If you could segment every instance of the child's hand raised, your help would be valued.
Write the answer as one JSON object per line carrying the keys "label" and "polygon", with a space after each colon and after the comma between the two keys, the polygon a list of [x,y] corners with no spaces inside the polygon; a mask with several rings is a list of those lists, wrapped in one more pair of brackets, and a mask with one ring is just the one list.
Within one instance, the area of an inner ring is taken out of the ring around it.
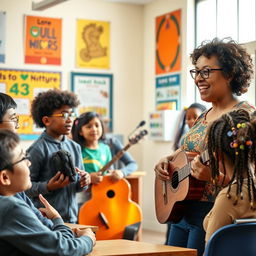
{"label": "child's hand raised", "polygon": [[88,186],[91,182],[91,178],[89,173],[84,171],[81,171],[79,168],[75,167],[77,173],[79,174],[80,178],[80,186],[83,187]]}
{"label": "child's hand raised", "polygon": [[99,184],[101,181],[102,183],[103,177],[101,172],[96,172],[94,173],[90,173],[91,181],[92,184]]}
{"label": "child's hand raised", "polygon": [[57,174],[51,178],[48,182],[47,187],[48,191],[57,190],[55,189],[61,188],[67,186],[70,182],[69,177],[67,176],[65,177],[61,172],[57,172]]}
{"label": "child's hand raised", "polygon": [[52,207],[44,197],[40,194],[39,197],[40,200],[45,207],[46,208],[39,208],[39,210],[43,215],[44,216],[48,218],[49,219],[61,218],[61,217],[55,208]]}

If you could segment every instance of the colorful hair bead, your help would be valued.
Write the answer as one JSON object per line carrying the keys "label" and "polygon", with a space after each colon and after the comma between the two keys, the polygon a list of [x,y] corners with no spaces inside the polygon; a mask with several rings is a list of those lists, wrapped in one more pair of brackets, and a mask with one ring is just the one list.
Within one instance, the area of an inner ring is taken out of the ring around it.
{"label": "colorful hair bead", "polygon": [[246,143],[246,145],[250,147],[251,145],[252,147],[253,142],[250,140],[248,140],[244,143]]}
{"label": "colorful hair bead", "polygon": [[237,148],[238,147],[238,143],[234,141],[233,144],[233,148]]}
{"label": "colorful hair bead", "polygon": [[241,126],[241,124],[239,122],[237,125],[238,130]]}
{"label": "colorful hair bead", "polygon": [[239,148],[242,150],[244,150],[245,146],[244,148],[244,145],[240,145]]}
{"label": "colorful hair bead", "polygon": [[234,134],[233,133],[232,131],[228,131],[227,134],[228,137],[230,137]]}

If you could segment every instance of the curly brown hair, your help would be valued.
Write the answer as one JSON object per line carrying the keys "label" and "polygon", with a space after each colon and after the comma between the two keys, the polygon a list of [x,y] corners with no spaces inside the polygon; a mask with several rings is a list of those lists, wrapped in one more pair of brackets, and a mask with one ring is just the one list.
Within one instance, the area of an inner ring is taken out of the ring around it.
{"label": "curly brown hair", "polygon": [[247,92],[253,72],[253,67],[252,60],[249,54],[247,53],[245,48],[240,45],[230,38],[225,38],[221,40],[215,37],[212,41],[203,41],[200,46],[195,49],[190,55],[193,65],[196,65],[198,58],[202,56],[209,58],[212,56],[216,56],[218,60],[220,66],[223,70],[222,71],[223,75],[227,78],[231,78],[230,84],[233,94],[240,95]]}
{"label": "curly brown hair", "polygon": [[50,90],[43,92],[39,93],[35,98],[32,103],[31,108],[31,112],[33,119],[37,126],[42,128],[46,126],[44,124],[41,119],[45,116],[49,116],[52,115],[55,110],[59,109],[63,106],[66,105],[70,107],[70,108],[74,108],[78,106],[80,102],[75,94],[69,91],[63,91],[56,89],[50,89]]}

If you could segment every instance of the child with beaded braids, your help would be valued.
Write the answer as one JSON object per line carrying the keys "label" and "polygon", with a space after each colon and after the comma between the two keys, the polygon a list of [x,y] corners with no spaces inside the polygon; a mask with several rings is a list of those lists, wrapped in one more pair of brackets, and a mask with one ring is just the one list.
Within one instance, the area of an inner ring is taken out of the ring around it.
{"label": "child with beaded braids", "polygon": [[[223,226],[233,223],[234,220],[240,218],[256,218],[256,193],[255,172],[255,148],[256,138],[255,134],[256,128],[256,121],[251,121],[251,117],[246,110],[238,109],[223,115],[212,123],[208,131],[208,149],[210,161],[210,165],[212,172],[212,181],[214,184],[218,184],[218,179],[221,171],[224,175],[223,181],[228,181],[227,186],[222,189],[216,198],[213,208],[207,215],[204,220],[204,228],[206,232],[205,240],[207,242],[212,234],[218,229]],[[216,185],[216,191],[220,190]]]}

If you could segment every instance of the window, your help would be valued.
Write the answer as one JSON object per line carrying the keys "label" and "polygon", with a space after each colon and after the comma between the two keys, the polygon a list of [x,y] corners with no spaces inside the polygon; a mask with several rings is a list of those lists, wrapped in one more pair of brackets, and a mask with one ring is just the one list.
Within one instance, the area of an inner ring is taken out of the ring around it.
{"label": "window", "polygon": [[[252,41],[256,41],[256,29],[255,25],[256,21],[255,15],[256,11],[256,7],[255,0],[196,0],[196,46],[200,45],[202,41],[207,40],[211,40],[215,37],[222,38],[226,37],[230,37],[236,41],[240,43],[244,43]],[[249,26],[249,32],[247,31]]]}

